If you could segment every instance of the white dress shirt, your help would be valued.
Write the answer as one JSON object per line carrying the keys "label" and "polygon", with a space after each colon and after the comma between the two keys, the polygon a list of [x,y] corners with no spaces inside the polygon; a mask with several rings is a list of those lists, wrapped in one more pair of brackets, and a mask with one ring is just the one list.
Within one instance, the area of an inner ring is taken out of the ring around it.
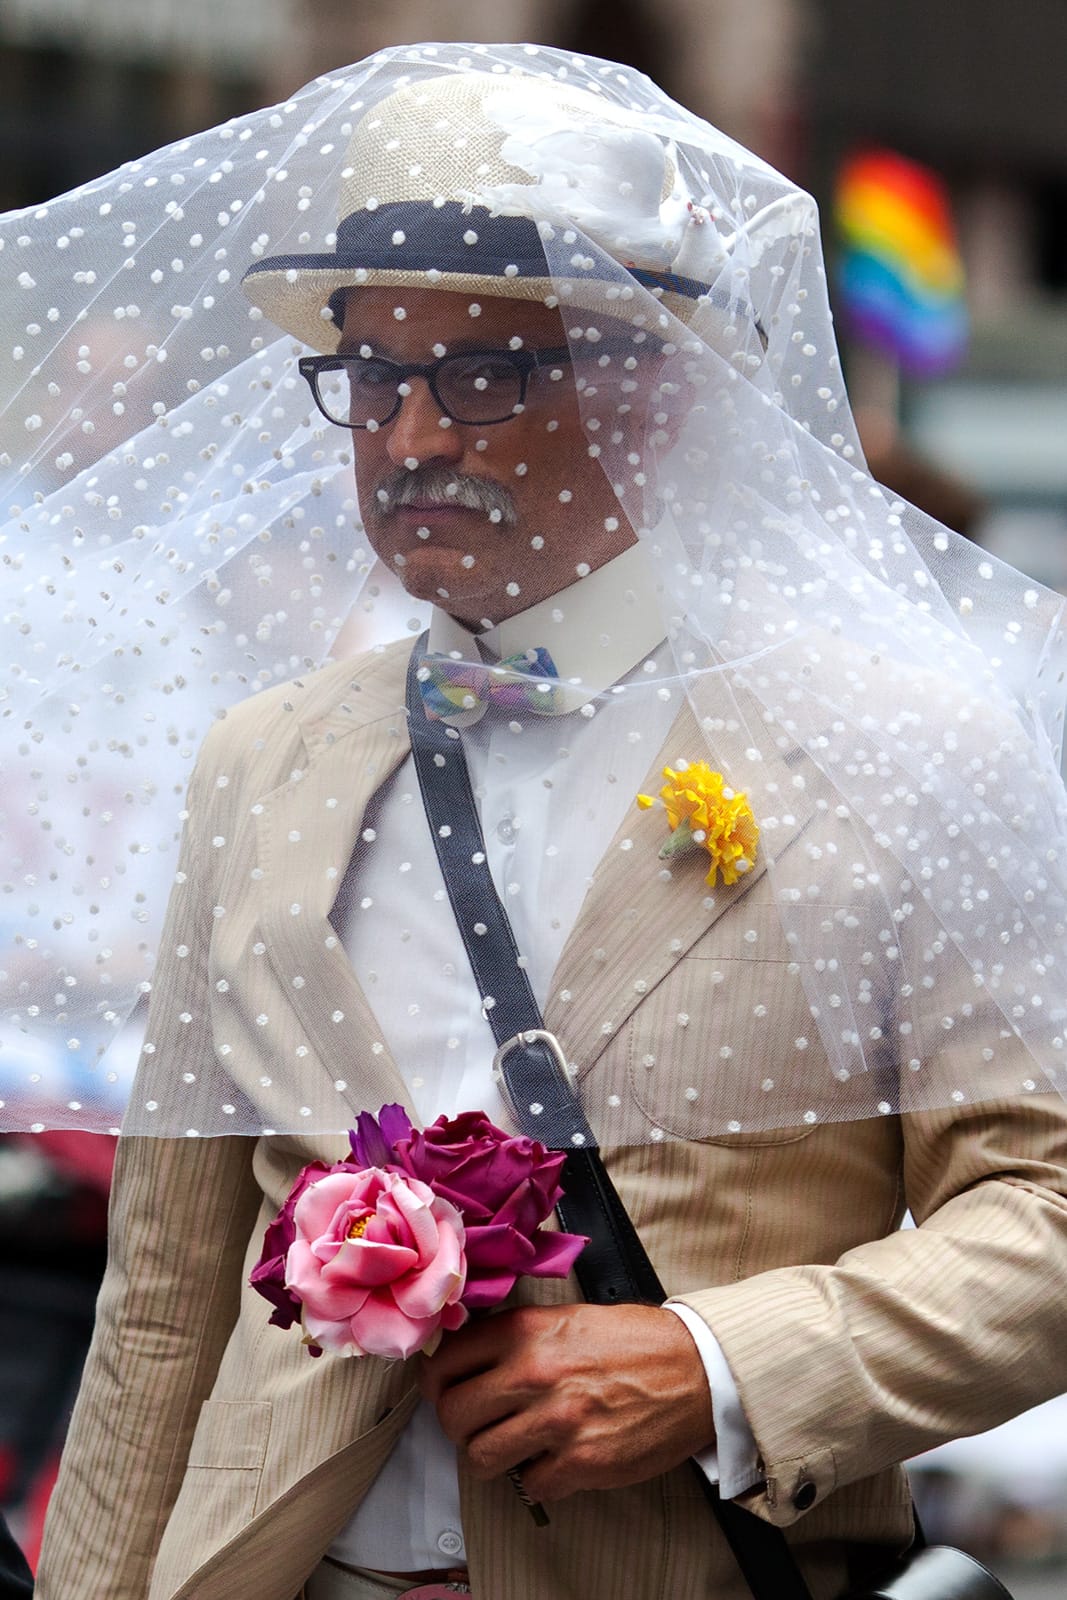
{"label": "white dress shirt", "polygon": [[[489,660],[540,645],[549,650],[575,710],[562,716],[524,716],[520,723],[493,710],[463,715],[463,743],[494,883],[507,911],[540,1006],[599,859],[638,791],[682,704],[646,557],[637,544],[578,583],[479,637]],[[495,1045],[444,888],[410,756],[374,798],[333,915],[350,959],[423,1121],[476,1108],[498,1122],[507,1116],[490,1069]],[[328,1554],[350,1565],[401,1571],[441,1567],[464,1559],[455,1454],[429,1404],[422,1402],[378,1478]],[[718,1444],[701,1463],[731,1496],[757,1481],[756,1452],[723,1353],[705,1325],[684,1307],[672,1306],[694,1336],[711,1384]],[[429,649],[473,656],[472,635],[444,613],[433,612]],[[625,722],[628,688],[639,718]],[[615,684],[615,696],[589,702]]]}

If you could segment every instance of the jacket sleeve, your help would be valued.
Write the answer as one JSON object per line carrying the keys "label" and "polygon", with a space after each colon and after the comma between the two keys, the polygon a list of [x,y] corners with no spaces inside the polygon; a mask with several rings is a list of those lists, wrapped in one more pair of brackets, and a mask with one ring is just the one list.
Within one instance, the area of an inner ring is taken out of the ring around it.
{"label": "jacket sleeve", "polygon": [[[684,1297],[705,1319],[724,1350],[764,1464],[765,1484],[740,1497],[751,1509],[782,1526],[794,1522],[833,1491],[953,1438],[984,1431],[1067,1388],[1063,1306],[1067,1301],[1067,1105],[1050,1089],[1025,1041],[1062,1049],[1059,997],[1045,980],[1046,942],[1059,939],[1060,867],[1033,876],[1032,913],[1009,918],[975,881],[974,902],[938,880],[939,862],[908,875],[876,830],[853,826],[846,809],[840,835],[827,818],[823,839],[837,848],[820,863],[822,903],[863,908],[867,902],[844,863],[866,859],[889,890],[896,940],[873,984],[887,1070],[896,1078],[903,1195],[916,1226],[858,1243],[836,1259],[788,1265]],[[945,792],[963,813],[982,811],[982,797],[999,772],[1014,794],[1013,845],[996,870],[1044,860],[1044,829],[1053,829],[1054,795],[1043,788],[1022,726],[993,705],[980,723],[951,685],[934,678],[925,687],[944,719]],[[985,931],[985,960],[966,958],[952,929],[973,911]],[[935,831],[921,847],[936,859]]]}
{"label": "jacket sleeve", "polygon": [[760,1452],[766,1479],[740,1499],[752,1510],[782,1527],[791,1524],[835,1489],[956,1436],[982,1431],[1062,1390],[1067,1380],[1062,1308],[1067,1295],[1067,1111],[1055,1093],[904,1117],[905,1185],[916,1226],[851,1249],[833,1264],[788,1266],[678,1297],[702,1316],[722,1345]]}
{"label": "jacket sleeve", "polygon": [[[144,1600],[158,1544],[178,1491],[199,1409],[208,1394],[237,1313],[243,1260],[261,1197],[252,1173],[253,1138],[162,1138],[122,1136],[118,1145],[110,1212],[108,1265],[98,1302],[96,1326],[46,1526],[37,1589],[43,1600]],[[133,1091],[144,1102],[154,1075],[180,1062],[183,1072],[207,1069],[213,1057],[207,1001],[207,954],[212,904],[211,851],[201,847],[215,807],[201,800],[214,786],[207,746],[190,788],[177,884],[168,908],[147,1031],[157,1048],[143,1065]]]}
{"label": "jacket sleeve", "polygon": [[261,1197],[251,1175],[252,1139],[120,1139],[111,1211],[109,1263],[98,1303],[96,1327],[49,1512],[36,1592],[44,1600],[141,1600],[147,1594],[156,1550],[181,1483],[192,1435],[237,1313],[242,1263]]}

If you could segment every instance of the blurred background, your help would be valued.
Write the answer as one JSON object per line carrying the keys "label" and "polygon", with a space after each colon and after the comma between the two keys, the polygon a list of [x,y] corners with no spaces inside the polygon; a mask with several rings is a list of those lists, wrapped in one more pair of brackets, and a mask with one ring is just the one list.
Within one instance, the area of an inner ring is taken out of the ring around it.
{"label": "blurred background", "polygon": [[[871,469],[885,484],[1036,578],[1067,591],[1067,96],[1067,3],[1054,0],[628,0],[225,0],[5,0],[0,12],[0,210],[34,205],[151,149],[285,96],[311,77],[390,44],[435,39],[535,41],[630,63],[815,194],[819,203],[847,374]],[[104,1209],[112,1151],[102,1136],[69,1134],[0,1140],[0,1502],[32,1558],[84,1349],[103,1255]],[[915,1464],[913,1474],[929,1536],[964,1544],[1002,1573],[1020,1600],[1052,1600],[1067,1584],[1067,1405],[1056,1402],[993,1434],[947,1447]]]}

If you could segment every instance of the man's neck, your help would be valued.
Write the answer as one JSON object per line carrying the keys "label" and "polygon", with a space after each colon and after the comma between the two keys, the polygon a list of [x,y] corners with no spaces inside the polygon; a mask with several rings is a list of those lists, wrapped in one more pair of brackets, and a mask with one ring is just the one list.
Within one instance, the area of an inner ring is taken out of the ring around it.
{"label": "man's neck", "polygon": [[663,641],[666,633],[655,572],[645,549],[637,542],[587,576],[483,632],[477,632],[435,607],[431,617],[428,650],[459,659],[493,661],[539,647],[548,650],[562,682],[582,691],[576,705],[602,692],[628,673]]}

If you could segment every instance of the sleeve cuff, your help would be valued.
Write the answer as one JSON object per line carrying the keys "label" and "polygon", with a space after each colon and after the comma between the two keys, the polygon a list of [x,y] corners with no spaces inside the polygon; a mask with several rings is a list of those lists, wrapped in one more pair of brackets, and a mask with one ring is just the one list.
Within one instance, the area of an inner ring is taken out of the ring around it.
{"label": "sleeve cuff", "polygon": [[704,1367],[711,1394],[716,1442],[694,1458],[711,1482],[718,1483],[723,1499],[732,1499],[755,1486],[763,1477],[756,1441],[745,1417],[734,1379],[719,1342],[703,1319],[687,1305],[676,1301],[666,1301],[664,1308],[674,1313],[684,1323],[695,1343]]}

